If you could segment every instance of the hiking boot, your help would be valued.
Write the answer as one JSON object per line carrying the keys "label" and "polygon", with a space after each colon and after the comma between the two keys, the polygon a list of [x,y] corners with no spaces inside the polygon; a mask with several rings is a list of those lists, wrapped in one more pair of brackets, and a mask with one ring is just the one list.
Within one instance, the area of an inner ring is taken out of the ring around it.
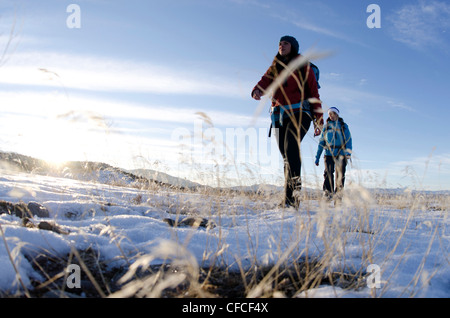
{"label": "hiking boot", "polygon": [[296,208],[296,210],[299,206],[300,202],[300,194],[301,188],[302,186],[300,177],[293,177],[285,186],[285,197],[284,202],[283,204],[288,207],[290,206]]}
{"label": "hiking boot", "polygon": [[286,198],[285,197],[284,202],[281,203],[281,207],[282,206],[286,208],[293,207],[294,209],[298,209],[300,205],[300,200],[299,202],[298,198],[292,197],[288,198]]}
{"label": "hiking boot", "polygon": [[334,206],[337,207],[341,206],[342,202],[342,194],[340,193],[336,193],[333,198],[334,198]]}
{"label": "hiking boot", "polygon": [[333,194],[327,191],[325,191],[323,195],[323,200],[326,202],[331,202],[333,199]]}

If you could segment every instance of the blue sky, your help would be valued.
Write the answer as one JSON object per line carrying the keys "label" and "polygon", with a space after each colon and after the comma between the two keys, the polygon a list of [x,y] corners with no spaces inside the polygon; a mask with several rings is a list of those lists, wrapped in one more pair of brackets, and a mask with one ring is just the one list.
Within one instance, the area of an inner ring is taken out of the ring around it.
{"label": "blue sky", "polygon": [[[353,135],[354,156],[348,174],[348,183],[370,187],[404,187],[427,190],[450,190],[450,146],[447,127],[450,95],[448,75],[450,71],[450,3],[443,1],[272,1],[268,0],[176,1],[135,1],[71,0],[15,1],[7,0],[0,3],[0,52],[5,52],[2,56],[0,71],[0,150],[16,152],[58,162],[65,160],[84,160],[101,161],[125,168],[150,168],[203,183],[215,185],[249,184],[263,182],[281,184],[283,180],[281,159],[273,139],[267,138],[269,123],[268,104],[250,99],[250,91],[266,70],[277,51],[279,37],[289,34],[298,38],[301,53],[310,55],[321,70],[320,93],[324,109],[334,106],[339,108]],[[321,187],[323,164],[317,167],[313,164],[318,141],[310,130],[302,145],[304,183],[308,186]],[[366,22],[371,13],[366,9],[372,2],[380,7],[381,28],[369,28]],[[66,10],[71,3],[79,6],[80,28],[69,28],[67,22],[74,12]],[[263,111],[255,118],[258,108]]]}

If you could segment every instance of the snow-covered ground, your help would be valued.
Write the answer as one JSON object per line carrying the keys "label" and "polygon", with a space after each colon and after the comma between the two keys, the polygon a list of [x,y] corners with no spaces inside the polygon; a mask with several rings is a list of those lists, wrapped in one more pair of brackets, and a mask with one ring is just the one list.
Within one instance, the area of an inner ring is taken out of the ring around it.
{"label": "snow-covered ground", "polygon": [[[448,192],[432,199],[407,193],[377,201],[370,191],[349,185],[341,206],[337,207],[315,200],[304,200],[299,210],[278,208],[279,197],[272,195],[262,199],[249,196],[182,192],[161,187],[144,190],[133,187],[118,186],[66,178],[0,170],[0,199],[14,203],[35,201],[45,206],[50,212],[50,218],[35,217],[34,222],[46,221],[55,223],[70,234],[65,235],[23,226],[21,218],[6,214],[0,215],[0,291],[14,293],[19,287],[19,275],[25,287],[30,288],[31,279],[45,280],[33,268],[25,255],[40,251],[64,255],[74,248],[81,250],[91,247],[99,252],[102,258],[112,260],[111,266],[125,266],[125,259],[132,263],[137,260],[159,264],[166,258],[172,259],[181,258],[197,266],[218,265],[237,269],[256,265],[288,264],[304,257],[319,257],[326,265],[326,271],[363,272],[372,273],[370,282],[380,285],[364,286],[357,290],[325,285],[298,294],[297,297],[450,297],[450,288]],[[163,219],[168,218],[182,218],[187,215],[202,216],[215,223],[215,228],[170,227]],[[249,295],[258,296],[258,288]]]}

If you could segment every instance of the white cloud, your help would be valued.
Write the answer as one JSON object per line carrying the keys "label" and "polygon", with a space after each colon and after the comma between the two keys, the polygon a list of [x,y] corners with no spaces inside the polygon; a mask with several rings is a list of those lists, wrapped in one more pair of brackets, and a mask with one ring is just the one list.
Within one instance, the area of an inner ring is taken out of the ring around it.
{"label": "white cloud", "polygon": [[400,172],[403,176],[403,180],[408,180],[410,184],[414,186],[418,189],[429,190],[439,190],[448,189],[448,181],[450,177],[450,154],[436,154],[431,153],[428,157],[418,157],[403,161],[395,162],[391,164],[391,169]]}
{"label": "white cloud", "polygon": [[373,164],[363,161],[355,160],[355,166],[347,171],[346,178],[350,183],[353,182],[371,188],[405,188],[405,187],[416,190],[445,190],[449,189],[450,165],[450,154],[431,154],[427,157],[425,156],[409,158],[402,161],[389,162],[385,162],[382,167],[376,168],[367,168],[363,167]]}
{"label": "white cloud", "polygon": [[391,33],[394,39],[415,48],[422,49],[430,46],[435,47],[440,47],[444,46],[448,47],[449,43],[450,21],[450,4],[445,2],[437,1],[419,1],[418,3],[405,5],[388,18],[392,25]]}
{"label": "white cloud", "polygon": [[300,22],[296,22],[298,21],[291,22],[298,28],[324,35],[337,39],[345,41],[349,43],[357,44],[362,46],[367,47],[367,45],[361,42],[357,41],[346,35],[324,27],[303,20]]}
{"label": "white cloud", "polygon": [[432,173],[445,174],[450,174],[450,153],[444,154],[438,154],[436,155],[432,153],[427,157],[423,156],[424,157],[419,157],[406,161],[401,161],[393,163],[393,166],[400,167],[411,167],[411,168],[424,171],[424,173],[428,172]]}
{"label": "white cloud", "polygon": [[280,14],[274,14],[273,16],[284,22],[289,23],[300,29],[313,32],[319,34],[323,35],[357,45],[364,47],[368,47],[369,46],[365,43],[357,40],[345,33],[340,32],[335,30],[336,28],[326,26],[322,23],[311,22],[311,17],[305,15],[301,13],[292,14],[295,12],[290,9],[282,15]]}
{"label": "white cloud", "polygon": [[20,85],[60,87],[101,92],[129,92],[167,94],[181,94],[241,97],[242,85],[249,85],[240,83],[233,78],[226,78],[206,73],[197,69],[187,69],[181,70],[170,65],[164,66],[153,64],[94,57],[42,52],[33,52],[25,54],[15,54],[2,69],[0,73],[0,83]]}
{"label": "white cloud", "polygon": [[411,112],[415,112],[417,111],[413,108],[407,105],[406,105],[402,102],[397,102],[389,100],[386,102],[393,107],[396,108],[403,110],[405,110]]}
{"label": "white cloud", "polygon": [[235,3],[239,5],[255,6],[260,7],[264,9],[270,9],[271,7],[270,5],[259,0],[229,0],[230,2]]}
{"label": "white cloud", "polygon": [[[224,145],[220,142],[216,144],[202,142],[203,133],[217,131],[208,129],[209,125],[203,122],[198,110],[173,107],[124,102],[98,98],[94,99],[87,96],[68,96],[55,92],[38,92],[34,91],[10,92],[0,91],[0,114],[0,150],[13,151],[53,161],[76,160],[101,161],[124,167],[131,167],[136,157],[143,157],[150,161],[160,161],[174,166],[185,160],[194,160],[197,164],[209,163],[209,151],[225,153]],[[233,141],[240,131],[245,135],[248,124],[251,120],[251,115],[239,116],[230,112],[204,110],[215,127],[222,126],[217,130],[222,139],[215,139],[225,142],[225,137],[232,133]],[[267,142],[267,131],[261,128],[250,130],[255,132],[257,145]],[[181,131],[189,140],[187,148],[180,148],[185,142],[178,139]],[[240,158],[238,151],[233,149],[232,156]],[[238,128],[230,132],[222,127]],[[279,157],[277,148],[273,147],[277,158]]]}
{"label": "white cloud", "polygon": [[[105,98],[93,98],[89,96],[72,94],[68,96],[60,93],[50,92],[45,93],[32,91],[10,92],[0,91],[0,111],[4,114],[11,113],[20,116],[55,118],[67,119],[80,122],[89,122],[95,126],[104,127],[110,122],[121,121],[128,121],[132,124],[134,120],[145,121],[152,125],[159,123],[167,123],[193,126],[194,121],[201,119],[197,112],[204,112],[211,119],[213,126],[230,127],[247,127],[253,120],[253,115],[238,114],[234,112],[218,111],[206,109],[183,108],[175,106],[147,103],[132,103],[124,101],[117,101]],[[265,125],[268,118],[258,118],[257,125]]]}

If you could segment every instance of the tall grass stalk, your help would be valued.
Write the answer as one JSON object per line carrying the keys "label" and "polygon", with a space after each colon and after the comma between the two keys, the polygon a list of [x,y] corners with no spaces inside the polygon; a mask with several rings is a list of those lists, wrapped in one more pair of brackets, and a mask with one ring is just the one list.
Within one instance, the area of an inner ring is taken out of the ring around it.
{"label": "tall grass stalk", "polygon": [[[129,205],[145,205],[174,217],[177,222],[187,216],[200,216],[215,221],[216,229],[205,229],[207,239],[201,260],[197,259],[189,249],[189,245],[197,237],[199,229],[194,227],[188,234],[176,228],[168,228],[172,238],[148,242],[147,251],[141,251],[136,247],[134,256],[126,255],[131,251],[122,245],[127,238],[110,224],[108,212],[104,211],[105,231],[118,249],[126,265],[126,270],[118,281],[120,290],[103,290],[102,285],[107,281],[99,282],[76,248],[72,247],[70,257],[76,257],[100,297],[163,297],[168,290],[178,297],[218,297],[210,286],[217,278],[217,271],[224,281],[234,273],[239,277],[245,297],[285,297],[288,289],[291,296],[310,296],[310,290],[326,283],[338,289],[359,290],[365,288],[366,269],[368,264],[379,263],[383,269],[385,264],[390,272],[383,272],[383,288],[377,291],[373,290],[372,296],[379,297],[388,292],[390,284],[408,254],[407,247],[400,254],[398,249],[403,248],[405,237],[417,217],[417,211],[423,211],[424,198],[405,193],[396,197],[378,197],[356,182],[351,182],[344,192],[341,206],[333,207],[322,199],[320,190],[302,190],[300,210],[285,209],[278,206],[282,199],[279,192],[262,193],[224,189],[229,183],[226,172],[233,171],[239,179],[243,169],[254,178],[255,183],[262,182],[254,165],[237,163],[233,155],[231,162],[210,153],[211,171],[205,171],[203,166],[191,160],[187,163],[192,167],[200,167],[198,174],[208,173],[217,187],[205,187],[194,191],[177,189],[153,184],[140,187],[138,196],[129,201]],[[441,224],[436,224],[431,233],[425,254],[404,292],[408,296],[417,295],[419,289],[428,283],[435,272],[425,274],[425,265],[439,235]],[[311,53],[291,64],[286,69],[268,89],[267,95],[277,89],[292,72],[310,59],[323,57],[328,54]],[[0,223],[0,231],[10,260],[19,282],[27,297],[32,297],[22,279],[16,265],[15,252],[9,250],[4,231]],[[202,136],[202,142],[213,152],[214,147],[227,147],[213,136]],[[384,260],[378,257],[386,241],[386,237],[392,237],[393,246],[387,246]],[[443,221],[448,217],[448,198],[440,202]],[[278,220],[264,221],[266,212],[278,212]],[[210,127],[214,127],[212,120],[205,113],[197,113]],[[395,217],[385,215],[392,212],[392,207],[405,214]],[[98,202],[101,195],[94,190],[91,197],[93,202]],[[264,223],[266,230],[271,233],[260,233],[256,225]],[[62,272],[53,277],[45,277],[50,283],[62,276]],[[260,114],[266,100],[259,104],[254,114]],[[440,247],[445,254],[449,252],[443,242]],[[394,226],[398,219],[403,221],[399,229]],[[116,180],[114,186],[123,186],[120,181]],[[233,149],[227,149],[227,153],[233,153]],[[233,247],[230,243],[231,239],[236,243]]]}

